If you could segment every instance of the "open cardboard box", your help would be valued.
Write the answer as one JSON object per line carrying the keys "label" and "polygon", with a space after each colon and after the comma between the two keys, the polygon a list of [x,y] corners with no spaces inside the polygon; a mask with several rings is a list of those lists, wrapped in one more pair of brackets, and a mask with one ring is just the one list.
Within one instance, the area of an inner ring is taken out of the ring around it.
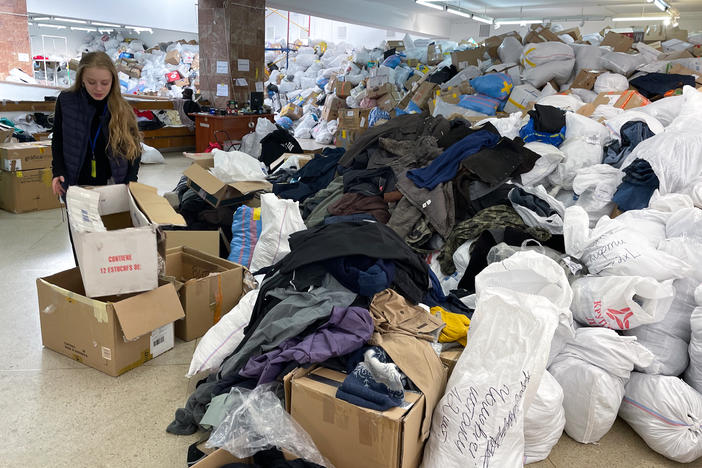
{"label": "open cardboard box", "polygon": [[203,199],[213,207],[226,206],[237,204],[246,199],[252,197],[254,193],[271,190],[272,186],[269,182],[263,181],[251,181],[235,182],[228,184],[223,182],[208,171],[199,164],[193,164],[185,170],[184,174],[188,179],[187,184],[191,188]]}
{"label": "open cardboard box", "polygon": [[184,318],[175,323],[175,335],[185,341],[190,341],[202,336],[227,313],[236,305],[244,292],[244,286],[243,281],[246,268],[241,265],[183,246],[166,251],[166,275],[181,284],[178,294],[185,314]]}
{"label": "open cardboard box", "polygon": [[42,340],[44,346],[112,376],[119,376],[174,347],[173,322],[183,317],[184,313],[173,285],[167,284],[146,292],[117,297],[113,296],[92,299],[87,297],[78,267],[36,280]]}
{"label": "open cardboard box", "polygon": [[338,468],[416,468],[421,462],[424,444],[420,437],[423,414],[426,402],[423,393],[405,392],[405,403],[401,406],[382,412],[360,407],[336,398],[336,392],[346,375],[323,367],[311,370],[298,368],[284,378],[286,405],[292,417],[309,434],[322,455]]}

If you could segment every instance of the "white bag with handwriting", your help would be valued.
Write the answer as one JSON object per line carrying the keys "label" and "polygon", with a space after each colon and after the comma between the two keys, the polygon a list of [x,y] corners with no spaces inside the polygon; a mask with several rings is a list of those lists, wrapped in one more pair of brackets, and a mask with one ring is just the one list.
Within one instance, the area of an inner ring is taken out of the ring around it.
{"label": "white bag with handwriting", "polygon": [[526,412],[524,423],[525,451],[525,463],[530,464],[546,459],[562,435],[566,421],[563,405],[564,394],[560,384],[547,370],[543,375],[534,399]]}
{"label": "white bag with handwriting", "polygon": [[624,393],[624,387],[635,365],[646,366],[652,362],[654,356],[633,337],[623,337],[608,328],[577,328],[575,338],[567,344],[564,350],[550,367],[549,371],[561,385],[564,396],[563,404],[566,417],[565,431],[573,439],[582,443],[594,443],[600,440],[611,428],[616,418]]}
{"label": "white bag with handwriting", "polygon": [[658,322],[665,317],[672,303],[675,293],[671,280],[661,283],[650,277],[624,276],[588,276],[576,279],[572,285],[574,296],[572,304],[573,317],[581,323],[594,327],[604,327],[617,330],[626,330],[650,323]]}
{"label": "white bag with handwriting", "polygon": [[503,288],[491,287],[479,291],[476,308],[467,337],[469,344],[459,359],[446,388],[446,392],[434,411],[430,436],[424,452],[423,468],[459,468],[477,467],[511,468],[524,466],[524,415],[538,387],[545,368],[553,336],[562,310],[545,297],[521,293]]}

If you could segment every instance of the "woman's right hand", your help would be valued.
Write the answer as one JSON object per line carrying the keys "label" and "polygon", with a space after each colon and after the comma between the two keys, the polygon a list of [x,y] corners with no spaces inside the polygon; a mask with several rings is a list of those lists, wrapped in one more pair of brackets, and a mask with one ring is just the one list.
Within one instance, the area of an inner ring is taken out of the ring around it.
{"label": "woman's right hand", "polygon": [[64,195],[65,191],[61,184],[65,181],[65,180],[63,176],[58,176],[60,177],[54,177],[52,180],[52,189],[54,194],[60,196]]}

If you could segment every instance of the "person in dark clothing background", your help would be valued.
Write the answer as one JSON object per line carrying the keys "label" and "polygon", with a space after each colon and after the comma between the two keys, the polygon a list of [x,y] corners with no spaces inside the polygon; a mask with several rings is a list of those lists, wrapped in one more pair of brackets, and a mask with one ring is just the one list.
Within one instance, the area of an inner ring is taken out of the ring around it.
{"label": "person in dark clothing background", "polygon": [[202,111],[201,106],[197,102],[193,101],[193,90],[189,88],[185,88],[182,92],[182,97],[184,100],[183,106],[183,110],[188,117],[193,121],[196,119],[189,114],[193,113],[198,113]]}
{"label": "person in dark clothing background", "polygon": [[70,185],[86,185],[93,186],[128,183],[137,179],[141,155],[141,139],[135,115],[127,101],[122,97],[115,67],[109,56],[103,52],[94,52],[84,55],[79,64],[74,85],[59,95],[56,103],[52,144],[52,191],[63,198]]}

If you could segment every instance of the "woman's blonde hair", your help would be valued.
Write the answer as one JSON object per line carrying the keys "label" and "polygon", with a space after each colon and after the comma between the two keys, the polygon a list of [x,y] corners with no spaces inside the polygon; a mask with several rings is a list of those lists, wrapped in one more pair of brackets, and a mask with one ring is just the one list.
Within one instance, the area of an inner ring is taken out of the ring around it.
{"label": "woman's blonde hair", "polygon": [[110,114],[108,144],[114,156],[121,156],[131,161],[141,155],[141,137],[139,132],[135,115],[131,107],[121,94],[117,72],[113,62],[106,53],[97,51],[85,54],[80,60],[75,81],[70,90],[74,92],[80,92],[83,87],[83,73],[86,68],[101,68],[109,71],[112,76],[112,84],[107,99],[107,103]]}

